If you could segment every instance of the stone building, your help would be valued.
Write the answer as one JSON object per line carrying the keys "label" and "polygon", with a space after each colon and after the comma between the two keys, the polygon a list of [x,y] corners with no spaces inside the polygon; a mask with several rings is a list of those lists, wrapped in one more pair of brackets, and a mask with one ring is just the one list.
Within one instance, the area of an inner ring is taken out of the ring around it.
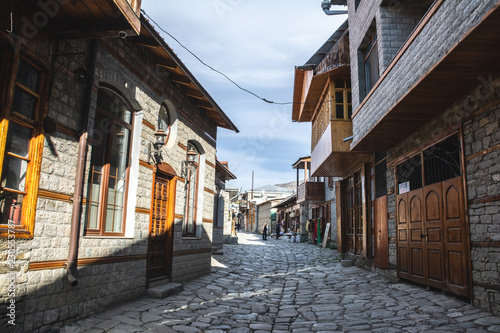
{"label": "stone building", "polygon": [[256,229],[258,233],[262,233],[263,227],[265,223],[267,223],[268,235],[271,235],[273,231],[273,226],[275,227],[275,222],[272,218],[272,214],[275,213],[276,215],[276,210],[273,206],[281,201],[278,199],[271,199],[260,203],[256,205],[256,222],[257,226]]}
{"label": "stone building", "polygon": [[[335,197],[339,250],[358,264],[386,276],[411,281],[469,299],[476,307],[500,314],[500,242],[500,170],[498,166],[500,141],[499,119],[500,115],[499,40],[500,4],[497,0],[477,1],[444,0],[428,1],[373,1],[325,1],[323,5],[348,5],[348,26],[339,29],[349,39],[343,43],[337,38],[327,55],[322,55],[311,65],[296,68],[293,120],[313,122],[312,176],[337,176],[343,179],[335,184],[337,189]],[[326,95],[339,77],[343,67],[346,71],[347,106],[345,96]],[[342,110],[344,105],[344,126],[335,124]],[[349,234],[354,234],[354,246],[350,244]],[[341,60],[348,50],[349,62]],[[341,175],[342,168],[347,166],[347,175]],[[328,75],[331,81],[321,80]]]}
{"label": "stone building", "polygon": [[[216,191],[216,143],[218,127],[239,131],[144,17],[140,16],[140,1],[111,0],[70,2],[58,1],[8,1],[0,3],[0,78],[1,90],[0,145],[1,171],[0,208],[1,261],[0,278],[2,308],[0,330],[7,331],[12,328],[5,311],[15,315],[16,330],[24,331],[48,330],[76,318],[100,311],[112,304],[143,295],[151,285],[171,281],[185,281],[210,272],[214,221],[214,195]],[[14,304],[15,311],[7,309],[6,304]]]}
{"label": "stone building", "polygon": [[222,250],[225,238],[231,237],[232,225],[232,215],[230,209],[230,191],[226,187],[226,181],[236,179],[236,177],[229,169],[228,162],[221,162],[216,159],[216,180],[215,185],[216,191],[214,194],[214,206],[213,229],[212,245],[213,253],[222,254]]}

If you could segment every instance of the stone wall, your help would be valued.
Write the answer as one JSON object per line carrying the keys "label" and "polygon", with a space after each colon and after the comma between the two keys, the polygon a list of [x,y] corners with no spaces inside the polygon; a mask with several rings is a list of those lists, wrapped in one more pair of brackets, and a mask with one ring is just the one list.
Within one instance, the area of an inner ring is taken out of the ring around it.
{"label": "stone wall", "polygon": [[[404,154],[430,142],[428,138],[437,138],[449,128],[459,128],[463,121],[464,148],[466,179],[467,185],[466,190],[469,206],[468,214],[471,244],[471,261],[472,265],[473,301],[476,306],[496,314],[500,314],[500,292],[498,288],[500,284],[500,250],[492,244],[500,241],[500,204],[499,200],[493,201],[481,202],[483,198],[491,197],[500,194],[500,169],[498,162],[500,155],[494,148],[500,144],[500,77],[482,84],[471,94],[435,119],[388,152],[388,163]],[[391,194],[388,198],[389,228],[389,237],[396,237],[396,217],[395,196]],[[390,243],[390,263],[394,270],[397,263],[395,244]],[[395,186],[394,169],[388,167],[388,187]],[[474,113],[481,110],[479,114]]]}
{"label": "stone wall", "polygon": [[[183,94],[182,87],[168,80],[168,75],[153,63],[153,56],[143,47],[138,46],[128,39],[100,39],[97,44],[96,70],[92,82],[93,87],[90,102],[89,139],[100,134],[93,131],[98,89],[102,81],[121,91],[125,99],[139,106],[140,111],[135,112],[134,135],[131,146],[137,143],[138,151],[132,149],[130,169],[136,168],[135,178],[129,181],[129,193],[136,193],[135,197],[129,196],[127,201],[131,212],[126,219],[126,233],[124,237],[94,237],[84,235],[86,208],[83,204],[80,232],[79,259],[88,261],[78,268],[78,286],[72,286],[68,283],[63,265],[68,255],[72,208],[71,198],[74,192],[78,154],[78,134],[83,128],[82,120],[86,85],[74,79],[73,71],[81,66],[89,63],[91,42],[87,40],[60,41],[48,112],[49,117],[66,129],[46,134],[41,169],[40,189],[58,195],[60,199],[39,197],[37,205],[34,238],[30,240],[16,240],[17,257],[16,278],[17,324],[26,331],[57,329],[61,324],[98,311],[113,304],[143,295],[146,289],[147,259],[149,228],[149,210],[151,206],[151,191],[153,184],[153,168],[146,165],[149,161],[148,148],[155,136],[151,125],[156,126],[160,104],[167,102],[174,124],[172,133],[162,152],[163,161],[171,165],[178,176],[182,176],[182,162],[185,158],[188,141],[195,141],[202,151],[198,200],[197,237],[182,238],[182,230],[185,196],[185,183],[182,178],[177,178],[175,209],[173,275],[173,281],[185,281],[210,272],[213,207],[213,193],[215,189],[215,159],[217,126]],[[1,250],[0,265],[1,304],[5,305],[9,278],[6,262],[6,242],[0,241]],[[86,196],[92,146],[88,144],[84,197]],[[29,270],[29,264],[54,261],[53,267]],[[3,305],[0,314],[5,319]],[[93,264],[96,259],[102,261]]]}
{"label": "stone wall", "polygon": [[[453,47],[466,32],[494,5],[495,1],[483,1],[477,0],[471,1],[449,0],[444,2],[413,42],[402,57],[383,80],[364,105],[361,111],[353,118],[354,138],[351,146],[356,144],[385,114],[427,71]],[[353,105],[354,111],[359,107],[361,100],[359,89],[357,52],[374,18],[377,23],[377,32],[382,35],[387,32],[382,31],[383,25],[378,24],[385,21],[381,18],[382,11],[379,6],[380,1],[363,2],[359,5],[358,11],[351,16],[354,6],[350,6],[349,12],[351,62]],[[379,58],[380,64],[380,75],[385,69],[383,60],[392,56],[382,56]],[[383,55],[385,45],[381,36],[382,43],[379,47],[379,55]],[[391,14],[387,19],[394,19]]]}

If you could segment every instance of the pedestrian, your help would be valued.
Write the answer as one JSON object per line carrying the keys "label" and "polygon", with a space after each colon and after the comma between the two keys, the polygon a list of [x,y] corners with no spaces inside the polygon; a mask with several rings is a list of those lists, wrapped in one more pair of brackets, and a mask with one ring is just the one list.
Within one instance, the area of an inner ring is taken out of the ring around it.
{"label": "pedestrian", "polygon": [[267,240],[267,236],[268,230],[267,223],[264,223],[263,230],[263,240]]}
{"label": "pedestrian", "polygon": [[280,236],[280,232],[281,228],[280,227],[280,223],[277,223],[276,230],[276,238],[277,240]]}

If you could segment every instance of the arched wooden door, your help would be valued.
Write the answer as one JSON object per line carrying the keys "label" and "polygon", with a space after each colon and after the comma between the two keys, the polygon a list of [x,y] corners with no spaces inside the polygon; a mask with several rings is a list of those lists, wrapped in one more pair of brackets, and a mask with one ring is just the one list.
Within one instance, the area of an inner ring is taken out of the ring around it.
{"label": "arched wooden door", "polygon": [[150,227],[148,251],[148,282],[171,278],[172,272],[173,231],[173,226],[175,203],[175,177],[163,172],[158,168],[154,178],[152,197],[152,205],[150,217]]}

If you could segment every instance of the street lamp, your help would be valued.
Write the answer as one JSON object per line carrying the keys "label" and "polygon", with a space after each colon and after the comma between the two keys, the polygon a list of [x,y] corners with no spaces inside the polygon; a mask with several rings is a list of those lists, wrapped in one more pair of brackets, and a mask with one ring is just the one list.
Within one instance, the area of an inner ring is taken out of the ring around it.
{"label": "street lamp", "polygon": [[159,128],[154,134],[155,138],[155,142],[153,144],[154,148],[151,152],[151,144],[149,147],[150,152],[149,157],[153,160],[155,164],[157,164],[161,163],[161,149],[163,146],[165,142],[167,135],[163,130],[163,129]]}
{"label": "street lamp", "polygon": [[185,161],[183,161],[183,165],[182,172],[184,178],[186,178],[188,175],[188,171],[192,165],[194,165],[196,162],[196,158],[197,154],[193,147],[191,146],[190,146],[187,152],[187,157]]}

